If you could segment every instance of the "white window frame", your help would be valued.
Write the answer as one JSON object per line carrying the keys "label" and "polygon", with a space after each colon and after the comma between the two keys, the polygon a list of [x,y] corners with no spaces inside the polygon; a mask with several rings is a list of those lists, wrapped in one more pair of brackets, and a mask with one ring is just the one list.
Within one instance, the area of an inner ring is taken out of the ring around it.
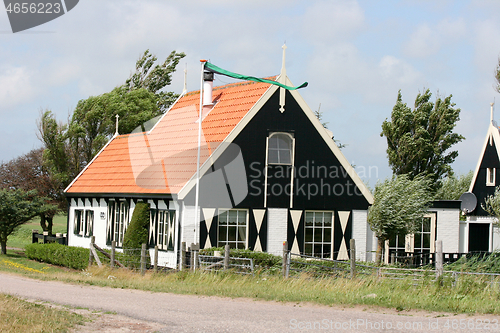
{"label": "white window frame", "polygon": [[496,180],[496,169],[494,168],[486,168],[486,185],[489,186],[495,186]]}
{"label": "white window frame", "polygon": [[[282,132],[272,132],[267,139],[267,155],[268,165],[293,165],[293,160],[294,142],[294,138],[290,133]],[[290,146],[288,149],[284,149],[279,147],[275,148],[271,148],[270,145],[270,140],[274,137],[279,137],[277,136],[288,137]],[[286,151],[288,150],[289,151],[289,155],[290,161],[288,162],[282,162],[280,159],[280,151]],[[277,151],[278,157],[278,161],[276,162],[271,162],[269,158],[269,151],[272,151],[270,150]]]}
{"label": "white window frame", "polygon": [[[230,248],[248,249],[248,222],[249,220],[248,209],[219,209],[218,211],[217,238],[217,247],[228,245],[230,245]],[[237,217],[235,235],[235,241],[229,241],[229,229],[230,225],[228,222],[228,217],[230,212],[237,212],[236,217]],[[245,228],[244,235],[244,241],[237,240],[240,234],[240,229],[244,227]],[[221,227],[226,227],[225,229],[226,231],[225,240],[221,240]],[[240,216],[240,212],[244,212],[244,224],[241,224],[239,220]],[[224,216],[227,216],[225,220],[227,222],[221,224],[221,220],[224,221]],[[241,248],[238,244],[242,244]]]}
{"label": "white window frame", "polygon": [[[322,258],[333,259],[334,249],[334,228],[335,216],[334,211],[305,211],[304,218],[304,254]],[[325,228],[325,214],[331,214],[330,226]],[[321,229],[321,241],[315,240],[316,232]],[[308,214],[312,214],[313,218],[312,225],[308,226]],[[330,239],[325,239],[325,230],[330,228]],[[317,217],[321,216],[321,225],[319,226],[316,225]],[[310,229],[312,232],[312,236],[309,242],[307,236]],[[328,256],[328,251],[325,251],[325,246],[329,246],[330,250]],[[319,246],[321,247],[321,251],[314,251]],[[309,247],[312,251],[308,252]]]}
{"label": "white window frame", "polygon": [[80,236],[85,237],[89,237],[93,235],[94,213],[94,211],[92,210],[74,209],[74,226],[73,233]]}
{"label": "white window frame", "polygon": [[[384,261],[387,265],[390,259],[389,256],[390,250],[394,250],[399,251],[403,250],[408,253],[412,253],[416,252],[421,253],[425,250],[429,250],[430,254],[435,252],[436,226],[436,214],[434,213],[424,214],[424,219],[430,219],[430,231],[423,231],[424,224],[423,220],[420,226],[420,230],[413,234],[401,235],[396,235],[396,247],[389,246],[390,240],[386,240],[385,245],[385,256]],[[430,240],[429,248],[425,247],[426,248],[422,247],[423,243],[423,239],[422,235],[429,234]],[[405,237],[405,243],[404,248],[398,245],[398,237]],[[420,245],[415,244],[415,234],[421,234],[420,241],[421,241]]]}
{"label": "white window frame", "polygon": [[76,236],[77,235],[83,236],[83,228],[84,210],[82,209],[75,209],[74,212],[74,221],[73,232]]}
{"label": "white window frame", "polygon": [[116,247],[122,247],[124,235],[129,223],[129,207],[126,201],[118,200],[120,201],[110,201],[108,209],[108,223],[110,224],[111,228],[110,240],[116,242]]}
{"label": "white window frame", "polygon": [[[290,208],[294,207],[293,206],[294,177],[295,167],[294,168],[295,158],[295,137],[291,133],[283,132],[272,132],[266,139],[266,150],[265,169],[264,192],[264,207],[267,207],[268,182],[268,165],[281,165],[285,166],[290,165],[291,167],[290,193]],[[288,136],[291,140],[290,155],[291,163],[273,163],[269,162],[269,139],[277,135],[284,135]]]}
{"label": "white window frame", "polygon": [[[153,209],[151,212],[151,219],[156,219],[157,224],[156,237],[156,244],[160,250],[174,251],[175,233],[175,218],[176,210],[157,209]],[[169,238],[172,238],[172,242],[173,243],[169,244]]]}

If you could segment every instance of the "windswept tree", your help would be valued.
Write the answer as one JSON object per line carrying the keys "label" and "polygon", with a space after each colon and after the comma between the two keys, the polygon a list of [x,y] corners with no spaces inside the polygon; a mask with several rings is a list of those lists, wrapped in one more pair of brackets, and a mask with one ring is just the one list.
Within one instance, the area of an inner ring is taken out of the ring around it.
{"label": "windswept tree", "polygon": [[67,133],[67,136],[70,142],[72,150],[82,154],[83,159],[82,163],[86,165],[91,161],[93,157],[97,154],[116,131],[115,116],[119,116],[118,130],[120,134],[127,134],[148,120],[161,114],[157,104],[157,98],[154,93],[142,88],[127,91],[124,86],[114,88],[111,92],[96,96],[92,96],[85,100],[79,101],[71,119]]}
{"label": "windswept tree", "polygon": [[123,87],[129,91],[143,88],[157,96],[157,104],[161,113],[164,113],[173,102],[178,98],[178,94],[171,92],[167,92],[162,89],[171,84],[172,77],[172,73],[174,73],[179,62],[186,55],[182,52],[178,53],[174,50],[169,55],[162,64],[155,64],[158,58],[147,50],[146,50],[140,59],[136,62],[136,68],[135,73],[132,74]]}
{"label": "windswept tree", "polygon": [[380,263],[382,256],[382,250],[386,241],[398,235],[403,235],[415,232],[422,223],[423,217],[429,206],[432,197],[429,192],[430,181],[424,177],[418,176],[413,179],[408,175],[395,175],[391,179],[387,179],[382,182],[377,183],[374,193],[374,204],[369,208],[368,217],[368,221],[371,228],[377,236],[378,242],[376,258],[376,262]]}
{"label": "windswept tree", "polygon": [[500,186],[496,186],[494,194],[487,196],[484,203],[481,203],[481,208],[485,211],[490,215],[496,218],[496,225],[500,227]]}
{"label": "windswept tree", "polygon": [[1,254],[6,254],[8,237],[19,227],[44,211],[54,209],[53,205],[48,205],[44,198],[37,196],[36,191],[25,191],[21,189],[0,189],[0,236]]}
{"label": "windswept tree", "polygon": [[474,172],[470,171],[466,174],[460,175],[454,175],[448,176],[442,180],[440,188],[437,191],[435,195],[434,200],[458,200],[462,194],[468,191],[473,177],[473,173]]}
{"label": "windswept tree", "polygon": [[48,110],[40,112],[40,117],[37,121],[38,133],[38,137],[44,146],[43,155],[43,161],[44,165],[59,184],[62,191],[80,171],[85,165],[83,160],[82,153],[75,139],[70,137],[68,133],[68,126],[58,122],[53,113]]}
{"label": "windswept tree", "polygon": [[157,57],[146,50],[136,64],[136,70],[124,84],[115,88],[110,92],[97,96],[92,96],[84,100],[79,101],[67,125],[58,124],[53,114],[47,111],[42,114],[39,121],[40,138],[48,150],[44,155],[46,161],[61,179],[62,183],[66,185],[81,171],[104,146],[116,131],[115,121],[118,114],[119,118],[118,130],[121,135],[130,133],[137,127],[149,120],[165,112],[178,96],[176,93],[164,91],[165,87],[170,85],[176,67],[185,54],[173,51],[162,64],[156,64]]}
{"label": "windswept tree", "polygon": [[432,95],[428,89],[423,93],[417,95],[413,109],[403,103],[401,91],[398,92],[397,102],[393,108],[390,122],[386,119],[383,123],[381,136],[385,136],[388,144],[387,153],[390,167],[396,175],[407,174],[411,180],[418,175],[425,175],[429,177],[437,184],[444,176],[453,174],[451,165],[458,155],[458,151],[450,151],[451,147],[465,138],[453,131],[459,117],[460,111],[451,100],[452,95],[442,99],[438,97],[435,102],[430,101]]}
{"label": "windswept tree", "polygon": [[41,229],[52,234],[53,218],[57,212],[66,209],[66,200],[63,195],[60,184],[52,175],[43,163],[43,148],[33,150],[26,154],[0,165],[0,189],[20,189],[25,191],[36,190],[36,196],[46,198],[47,202],[53,205],[53,209],[47,209],[39,212]]}

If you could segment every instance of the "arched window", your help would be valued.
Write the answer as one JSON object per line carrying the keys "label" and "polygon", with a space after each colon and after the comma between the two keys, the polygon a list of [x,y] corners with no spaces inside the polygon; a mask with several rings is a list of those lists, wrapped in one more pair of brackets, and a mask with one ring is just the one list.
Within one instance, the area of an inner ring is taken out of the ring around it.
{"label": "arched window", "polygon": [[268,164],[277,164],[292,165],[292,145],[293,141],[292,137],[288,134],[284,133],[274,133],[269,137],[268,142]]}

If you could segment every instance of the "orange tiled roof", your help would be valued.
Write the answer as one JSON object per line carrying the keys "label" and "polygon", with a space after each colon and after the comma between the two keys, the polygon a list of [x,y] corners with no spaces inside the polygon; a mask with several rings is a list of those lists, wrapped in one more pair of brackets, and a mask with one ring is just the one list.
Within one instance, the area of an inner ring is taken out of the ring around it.
{"label": "orange tiled roof", "polygon": [[[67,193],[132,193],[177,194],[196,172],[196,165],[198,141],[199,91],[185,94],[156,125],[150,133],[137,133],[117,136],[108,145],[74,182],[67,190]],[[266,83],[242,82],[213,88],[213,98],[216,103],[214,107],[203,111],[201,147],[201,165],[205,162],[210,155],[235,127],[270,86]]]}

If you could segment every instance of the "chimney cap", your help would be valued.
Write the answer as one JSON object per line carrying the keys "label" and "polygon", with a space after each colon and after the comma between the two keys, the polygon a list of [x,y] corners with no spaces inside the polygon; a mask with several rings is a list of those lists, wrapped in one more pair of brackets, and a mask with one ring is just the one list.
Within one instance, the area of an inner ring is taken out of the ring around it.
{"label": "chimney cap", "polygon": [[203,78],[204,81],[214,81],[214,73],[209,71],[204,71]]}

